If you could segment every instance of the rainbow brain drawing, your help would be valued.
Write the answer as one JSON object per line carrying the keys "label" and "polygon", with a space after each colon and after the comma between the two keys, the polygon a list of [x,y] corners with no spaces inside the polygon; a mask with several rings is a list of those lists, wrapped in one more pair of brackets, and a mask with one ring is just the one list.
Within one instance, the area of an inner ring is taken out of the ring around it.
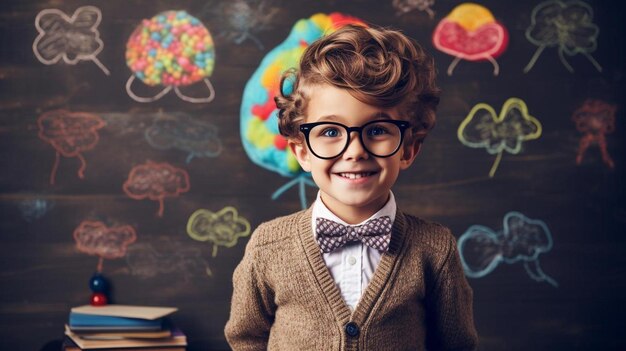
{"label": "rainbow brain drawing", "polygon": [[[139,102],[150,102],[158,100],[173,89],[180,98],[186,101],[196,103],[207,103],[213,100],[215,94],[213,87],[208,78],[212,73],[214,68],[215,54],[213,39],[206,27],[196,18],[183,11],[165,11],[149,19],[144,19],[131,35],[126,45],[126,63],[133,73],[126,83],[126,89],[130,97]],[[160,92],[151,97],[141,97],[134,93],[132,88],[133,82],[137,78],[150,87],[163,86]],[[191,97],[184,94],[180,88],[199,82],[203,82],[209,90],[208,96],[201,98]]]}
{"label": "rainbow brain drawing", "polygon": [[522,142],[537,139],[541,135],[542,127],[539,121],[528,113],[528,109],[523,100],[516,98],[509,98],[504,104],[498,116],[495,111],[490,105],[483,103],[475,105],[458,128],[457,135],[459,139],[464,145],[474,148],[485,148],[489,154],[498,154],[488,176],[493,177],[501,160],[504,150],[515,155],[522,151]]}
{"label": "rainbow brain drawing", "polygon": [[455,7],[450,14],[440,21],[433,33],[433,44],[439,50],[456,57],[448,68],[447,74],[452,75],[453,70],[460,60],[477,61],[487,60],[494,66],[493,75],[499,75],[499,66],[495,58],[499,57],[506,49],[508,42],[508,33],[506,29],[501,23],[497,22],[491,12],[486,8],[480,5],[471,3],[464,3]]}
{"label": "rainbow brain drawing", "polygon": [[474,225],[467,229],[459,239],[457,244],[464,271],[467,276],[473,278],[481,278],[492,272],[502,262],[510,264],[522,261],[527,274],[537,282],[546,282],[555,287],[559,286],[556,281],[544,273],[540,266],[539,255],[549,252],[553,245],[551,234],[545,222],[531,219],[518,212],[513,211],[506,214],[503,220],[503,231],[496,232],[489,228],[481,225]]}
{"label": "rainbow brain drawing", "polygon": [[[264,57],[259,66],[245,86],[240,113],[241,127],[241,138],[248,157],[259,166],[293,179],[274,192],[271,199],[276,199],[285,191],[295,185],[299,185],[300,197],[302,208],[306,208],[305,185],[315,186],[309,175],[301,169],[295,157],[287,146],[287,140],[278,133],[277,110],[273,99],[279,92],[282,73],[291,68],[298,67],[300,58],[304,50],[314,41],[346,24],[359,24],[364,25],[361,20],[338,13],[330,14],[316,14],[307,19],[301,19],[295,24],[286,40],[273,49]],[[285,93],[289,93],[291,87],[288,80],[283,88]]]}

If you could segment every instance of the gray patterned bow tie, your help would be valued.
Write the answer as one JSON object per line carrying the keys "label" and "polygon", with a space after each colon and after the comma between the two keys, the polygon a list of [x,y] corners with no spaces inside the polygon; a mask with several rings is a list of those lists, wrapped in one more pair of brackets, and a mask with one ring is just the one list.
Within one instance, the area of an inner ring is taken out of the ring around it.
{"label": "gray patterned bow tie", "polygon": [[323,218],[316,218],[316,238],[322,252],[327,253],[344,246],[349,242],[360,241],[372,248],[382,251],[387,251],[390,244],[392,224],[390,216],[383,216],[368,221],[362,225],[354,226],[346,226],[331,220]]}

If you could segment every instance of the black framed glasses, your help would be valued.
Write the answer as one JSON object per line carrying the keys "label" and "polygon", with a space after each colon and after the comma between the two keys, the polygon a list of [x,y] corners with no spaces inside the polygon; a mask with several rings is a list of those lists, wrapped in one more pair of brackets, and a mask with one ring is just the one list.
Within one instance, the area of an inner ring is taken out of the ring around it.
{"label": "black framed glasses", "polygon": [[310,151],[317,157],[323,159],[330,159],[335,158],[342,154],[347,148],[350,142],[350,136],[353,131],[358,133],[361,144],[368,153],[374,156],[383,158],[392,156],[399,150],[403,142],[404,135],[404,131],[410,127],[410,123],[405,121],[386,119],[384,120],[373,120],[359,127],[349,127],[340,123],[323,121],[324,122],[305,123],[300,125],[300,131],[304,134],[306,142]]}

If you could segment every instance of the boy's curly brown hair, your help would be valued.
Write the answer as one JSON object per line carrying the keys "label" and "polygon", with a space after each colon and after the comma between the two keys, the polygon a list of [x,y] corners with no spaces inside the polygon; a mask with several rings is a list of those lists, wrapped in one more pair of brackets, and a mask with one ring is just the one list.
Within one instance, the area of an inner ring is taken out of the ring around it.
{"label": "boy's curly brown hair", "polygon": [[[292,69],[284,73],[281,79],[281,93],[274,99],[279,112],[279,130],[282,135],[290,139],[302,140],[298,127],[305,121],[307,104],[310,89],[316,85],[327,84],[340,88],[347,89],[350,94],[363,103],[383,108],[398,107],[402,114],[401,118],[408,120],[412,124],[411,133],[406,137],[407,142],[416,140],[421,142],[434,126],[440,91],[435,82],[436,74],[432,57],[416,42],[398,31],[389,29],[367,27],[356,25],[347,25],[316,41],[305,50],[301,59],[299,70]],[[282,90],[286,79],[292,79],[292,92],[286,95]]]}

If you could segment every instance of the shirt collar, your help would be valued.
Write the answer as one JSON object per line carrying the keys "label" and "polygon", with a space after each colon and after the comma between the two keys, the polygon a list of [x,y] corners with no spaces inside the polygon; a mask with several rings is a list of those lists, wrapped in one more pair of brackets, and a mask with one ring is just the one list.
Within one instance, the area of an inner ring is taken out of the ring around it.
{"label": "shirt collar", "polygon": [[350,225],[338,217],[328,209],[321,199],[320,191],[319,190],[316,199],[312,206],[312,227],[314,235],[316,235],[316,218],[325,218],[347,226],[353,226],[360,225],[370,220],[384,216],[390,216],[393,225],[396,215],[397,207],[394,195],[392,191],[390,191],[390,195],[388,201],[382,208],[370,217],[362,222],[354,225]]}

